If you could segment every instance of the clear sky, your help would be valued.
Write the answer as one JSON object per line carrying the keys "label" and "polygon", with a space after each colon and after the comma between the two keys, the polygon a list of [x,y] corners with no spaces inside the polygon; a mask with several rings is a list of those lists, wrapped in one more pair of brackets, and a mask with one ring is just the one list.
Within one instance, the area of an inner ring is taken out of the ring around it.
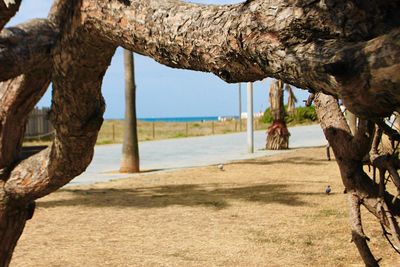
{"label": "clear sky", "polygon": [[[139,118],[164,117],[218,116],[223,115],[238,115],[238,84],[228,84],[213,74],[184,70],[173,69],[162,65],[149,58],[135,54],[135,74],[137,89],[137,113]],[[102,90],[107,106],[105,114],[105,119],[124,118],[124,86],[122,49],[118,47],[111,64],[104,78]],[[53,0],[24,0],[18,13],[10,22],[8,26],[20,23],[32,18],[46,17]],[[269,80],[254,83],[254,111],[258,112],[268,107],[268,96]],[[191,0],[187,2],[229,4],[243,2],[238,0]],[[37,106],[50,106],[51,100],[51,87],[40,102]],[[246,110],[246,84],[242,83],[242,110]],[[307,92],[302,90],[295,90],[300,105],[302,100],[307,98]]]}

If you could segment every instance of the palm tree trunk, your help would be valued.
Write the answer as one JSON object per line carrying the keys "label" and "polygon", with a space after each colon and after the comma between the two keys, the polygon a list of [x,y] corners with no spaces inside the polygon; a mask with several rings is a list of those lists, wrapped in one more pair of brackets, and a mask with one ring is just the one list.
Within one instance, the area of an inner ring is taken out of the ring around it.
{"label": "palm tree trunk", "polygon": [[124,50],[124,59],[125,81],[125,114],[124,137],[122,152],[122,157],[120,169],[120,172],[133,173],[140,171],[139,162],[139,153],[138,142],[137,129],[136,106],[136,87],[134,77],[134,62],[133,53],[128,50]]}
{"label": "palm tree trunk", "polygon": [[288,130],[284,119],[285,115],[283,97],[283,82],[278,79],[275,83],[271,84],[270,89],[269,98],[270,96],[270,107],[273,119],[272,125],[268,128],[267,132],[267,136],[266,149],[273,150],[287,149],[288,147],[290,134]]}

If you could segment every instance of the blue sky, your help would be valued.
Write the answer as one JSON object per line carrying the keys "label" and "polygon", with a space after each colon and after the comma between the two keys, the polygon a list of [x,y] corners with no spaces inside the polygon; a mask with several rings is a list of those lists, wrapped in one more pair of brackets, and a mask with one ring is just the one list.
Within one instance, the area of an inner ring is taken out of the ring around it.
{"label": "blue sky", "polygon": [[[135,74],[137,89],[137,113],[139,118],[164,117],[218,116],[223,115],[238,115],[238,84],[230,84],[226,83],[213,74],[183,70],[173,69],[162,65],[149,58],[135,54]],[[107,106],[105,114],[105,119],[124,118],[124,93],[122,48],[118,49],[104,78],[102,90]],[[53,0],[23,0],[19,13],[9,22],[8,27],[20,23],[32,18],[46,17]],[[268,101],[269,78],[268,80],[254,83],[254,111],[257,112],[269,106]],[[223,4],[239,3],[244,1],[232,0],[192,0],[187,2]],[[38,104],[38,106],[50,106],[51,100],[51,87]],[[246,110],[246,84],[242,83],[242,109]],[[307,98],[307,92],[302,90],[295,90],[300,104],[302,100]]]}

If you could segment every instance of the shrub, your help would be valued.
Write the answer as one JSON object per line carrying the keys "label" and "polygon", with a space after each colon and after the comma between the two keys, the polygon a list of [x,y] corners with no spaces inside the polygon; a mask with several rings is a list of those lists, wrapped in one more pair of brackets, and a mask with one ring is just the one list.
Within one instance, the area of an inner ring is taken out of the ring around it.
{"label": "shrub", "polygon": [[[314,105],[309,107],[296,107],[296,112],[292,115],[286,115],[285,118],[286,123],[291,124],[298,124],[308,122],[313,122],[317,120],[317,117]],[[262,118],[261,119],[262,122],[267,123],[272,123],[273,119],[271,113],[270,108],[267,108],[264,113]],[[287,108],[285,105],[285,112]]]}

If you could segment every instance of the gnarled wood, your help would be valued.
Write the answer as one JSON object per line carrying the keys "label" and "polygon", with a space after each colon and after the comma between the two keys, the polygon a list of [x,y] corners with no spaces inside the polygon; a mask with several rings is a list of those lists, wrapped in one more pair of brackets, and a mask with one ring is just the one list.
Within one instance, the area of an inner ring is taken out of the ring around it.
{"label": "gnarled wood", "polygon": [[[50,63],[53,91],[52,120],[56,130],[56,137],[51,147],[16,164],[14,160],[20,145],[20,135],[9,146],[4,144],[0,150],[3,169],[0,174],[0,237],[13,235],[15,243],[24,225],[23,210],[35,199],[54,191],[85,170],[92,158],[94,145],[102,119],[104,104],[100,91],[101,82],[116,47],[120,45],[127,49],[149,56],[163,64],[173,67],[212,72],[229,82],[239,82],[260,80],[266,77],[274,77],[299,87],[329,93],[342,99],[349,110],[362,118],[373,118],[377,121],[400,108],[400,42],[400,6],[399,1],[366,1],[252,0],[241,4],[220,6],[191,4],[175,0],[100,1],[96,0],[60,0],[55,3],[47,20],[41,20],[4,30],[0,35],[0,81],[16,78],[12,85]],[[380,188],[362,169],[363,159],[371,147],[373,131],[368,122],[360,122],[356,136],[351,134],[333,97],[319,96],[316,101],[323,129],[333,149],[341,171],[343,182],[349,191],[356,194],[367,208],[379,218],[378,206],[382,204]],[[28,97],[20,91],[8,104],[7,114],[19,103],[28,102],[24,109],[28,109],[42,92],[46,78],[41,76],[43,86],[31,89],[32,96]],[[400,215],[400,201],[385,191],[383,198],[390,214]],[[0,29],[13,13],[8,13],[0,3]],[[15,125],[20,125],[19,133],[23,132],[23,115]],[[11,254],[14,245],[5,246],[7,256]],[[8,227],[10,221],[16,222],[15,231]],[[6,102],[4,97],[0,102],[0,107]],[[12,118],[9,113],[0,118]],[[3,145],[6,135],[1,135]],[[4,155],[11,149],[10,156]]]}
{"label": "gnarled wood", "polygon": [[27,122],[29,113],[44,94],[50,82],[51,70],[49,62],[47,66],[43,66],[34,71],[5,82],[0,83],[0,103],[3,103],[0,107],[0,169],[11,166],[18,160],[18,156],[25,132],[25,126]]}
{"label": "gnarled wood", "polygon": [[308,88],[329,93],[342,98],[345,104],[352,112],[361,117],[376,117],[389,115],[400,107],[400,79],[397,74],[400,69],[400,44],[396,41],[400,38],[399,21],[394,12],[400,11],[399,1],[369,1],[367,6],[357,1],[320,1],[293,1],[277,0],[271,1],[255,0],[244,4],[221,6],[198,5],[172,0],[159,1],[155,0],[145,0],[126,2],[114,0],[109,2],[89,0],[82,0],[82,21],[90,31],[130,50],[153,58],[163,64],[173,67],[212,72],[228,82],[237,82],[261,80],[266,77],[273,77],[301,88]]}
{"label": "gnarled wood", "polygon": [[3,29],[0,34],[0,81],[5,81],[23,74],[34,71],[45,66],[49,66],[51,59],[51,52],[59,34],[58,29],[52,22],[46,19],[37,19],[9,28]]}
{"label": "gnarled wood", "polygon": [[[79,36],[75,30],[70,34],[65,34],[59,45],[55,49],[54,58],[52,120],[55,130],[55,139],[51,147],[23,161],[13,169],[5,185],[5,190],[9,197],[19,202],[28,203],[35,199],[46,195],[56,190],[84,171],[92,159],[94,146],[96,141],[98,132],[103,121],[102,117],[104,110],[104,101],[101,95],[101,79],[110,63],[115,47],[103,44],[98,46],[90,39],[76,38]],[[66,58],[76,58],[73,62],[63,60]]]}
{"label": "gnarled wood", "polygon": [[[371,213],[375,215],[380,222],[391,228],[391,222],[386,218],[390,215],[400,216],[400,201],[387,191],[382,187],[383,181],[378,185],[365,173],[362,166],[366,156],[371,149],[374,137],[373,131],[375,127],[369,122],[364,120],[360,120],[356,134],[353,136],[349,127],[338,105],[337,101],[333,97],[318,93],[315,98],[315,104],[318,117],[325,135],[329,143],[332,148],[341,173],[342,180],[347,192],[357,197],[360,203],[366,207]],[[361,219],[357,216],[358,212],[354,204],[355,198],[352,198],[351,210],[353,229],[353,238],[357,246],[364,261],[367,266],[376,266],[377,262],[371,253],[366,243],[365,237],[362,231],[361,224],[356,221]],[[386,208],[385,212],[380,211],[383,206]],[[382,213],[389,213],[387,215]]]}

